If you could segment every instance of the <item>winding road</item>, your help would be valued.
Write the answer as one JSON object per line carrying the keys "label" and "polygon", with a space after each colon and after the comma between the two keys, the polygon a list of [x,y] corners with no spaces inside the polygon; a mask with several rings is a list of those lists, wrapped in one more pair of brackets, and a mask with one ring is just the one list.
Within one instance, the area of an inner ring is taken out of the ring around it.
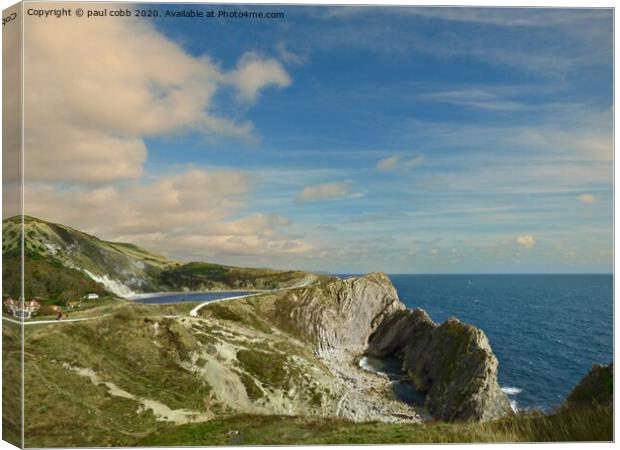
{"label": "winding road", "polygon": [[[2,319],[16,324],[30,325],[45,324],[56,324],[74,322],[95,320],[112,315],[109,313],[98,316],[81,318],[55,320],[57,319],[49,320],[33,320],[31,321],[27,320],[22,322],[8,317],[2,317]],[[200,310],[207,305],[223,301],[244,298],[261,294],[259,293],[254,293],[246,295],[230,297],[214,300],[210,300],[199,304],[190,311],[189,315],[192,317],[197,317]],[[173,315],[169,316],[165,316],[163,317],[175,318],[182,317],[182,315]]]}
{"label": "winding road", "polygon": [[206,302],[201,303],[192,309],[189,314],[192,317],[196,317],[198,316],[198,312],[204,307],[209,304],[215,303],[227,300],[230,300],[244,298],[259,295],[259,293],[255,293],[253,294],[244,295],[240,296],[228,297],[220,299],[214,300],[204,301]]}

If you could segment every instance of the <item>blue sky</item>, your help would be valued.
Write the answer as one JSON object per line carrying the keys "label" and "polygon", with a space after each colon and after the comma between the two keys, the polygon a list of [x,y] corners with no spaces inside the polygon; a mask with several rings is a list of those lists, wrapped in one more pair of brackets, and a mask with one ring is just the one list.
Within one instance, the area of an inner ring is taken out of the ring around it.
{"label": "blue sky", "polygon": [[[92,182],[83,180],[42,180],[36,184],[58,202],[85,205],[94,198],[134,198],[136,203],[124,205],[125,210],[139,210],[159,221],[163,209],[146,207],[138,194],[157,196],[168,186],[178,191],[186,214],[161,216],[161,231],[135,221],[121,225],[121,213],[108,223],[32,204],[35,212],[97,233],[108,239],[126,239],[181,259],[204,259],[233,264],[352,273],[374,271],[403,273],[550,272],[609,272],[612,267],[613,130],[612,125],[612,10],[338,7],[251,7],[242,9],[286,12],[283,20],[218,19],[155,19],[143,36],[170,42],[175,58],[200,65],[206,57],[218,83],[201,107],[210,126],[185,125],[155,132],[146,125],[122,132],[144,144],[139,173]],[[191,219],[201,193],[212,199],[213,217]],[[192,170],[197,178],[195,192],[186,196],[181,185]],[[243,73],[244,61],[261,62]],[[162,87],[162,99],[177,88]],[[214,118],[224,119],[226,126],[211,125]],[[162,11],[184,7],[156,5]],[[183,72],[189,87],[195,78]]]}

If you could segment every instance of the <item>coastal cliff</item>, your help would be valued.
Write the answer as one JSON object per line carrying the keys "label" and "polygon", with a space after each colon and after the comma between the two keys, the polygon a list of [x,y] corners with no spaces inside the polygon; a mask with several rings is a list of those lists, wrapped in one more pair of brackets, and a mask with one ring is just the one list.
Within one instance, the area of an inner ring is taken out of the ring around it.
{"label": "coastal cliff", "polygon": [[426,405],[433,416],[447,421],[464,420],[486,421],[503,417],[511,412],[511,406],[506,396],[501,390],[497,382],[498,362],[483,331],[452,318],[440,325],[435,324],[423,310],[417,309],[397,313],[383,322],[381,327],[371,336],[367,353],[381,357],[396,355],[403,361],[403,370],[417,390],[426,394]]}
{"label": "coastal cliff", "polygon": [[613,407],[613,364],[604,365],[594,364],[590,370],[580,381],[571,392],[563,406],[565,408],[585,408],[601,406]]}
{"label": "coastal cliff", "polygon": [[483,331],[452,318],[440,325],[434,323],[422,309],[408,310],[400,300],[387,275],[380,273],[373,273],[362,277],[349,279],[315,287],[283,293],[275,301],[274,319],[277,326],[314,345],[320,355],[335,352],[352,356],[367,354],[379,357],[395,356],[401,359],[404,377],[417,391],[426,395],[424,405],[433,416],[447,421],[466,420],[483,421],[495,419],[510,414],[512,410],[506,396],[501,390],[497,381],[498,362]]}
{"label": "coastal cliff", "polygon": [[345,349],[351,353],[361,353],[365,351],[370,336],[381,323],[395,312],[405,310],[405,306],[399,301],[397,293],[387,276],[381,273],[372,273],[363,277],[346,279],[323,285],[281,293],[275,301],[275,310],[274,319],[277,326],[316,346],[318,351],[327,351],[335,349]]}
{"label": "coastal cliff", "polygon": [[[207,304],[192,316],[187,305],[145,305],[119,301],[74,314],[96,319],[25,328],[24,364],[32,386],[25,393],[27,447],[89,447],[98,445],[135,446],[141,444],[207,445],[233,443],[231,439],[242,435],[241,444],[468,442],[472,441],[611,440],[613,369],[596,366],[572,394],[565,407],[548,416],[523,412],[511,416],[507,401],[497,384],[497,362],[482,331],[452,319],[438,326],[420,309],[408,310],[400,301],[387,276],[379,273],[318,286],[263,294]],[[366,370],[359,359],[374,356],[399,359],[403,368],[398,381],[384,373]],[[22,344],[19,328],[3,327],[3,343],[6,352],[20,352]],[[394,387],[407,384],[425,392],[422,403],[397,397]],[[7,365],[6,380],[19,380],[20,367]],[[81,428],[82,433],[54,432]],[[429,421],[429,413],[445,421]],[[118,432],[119,417],[123,422],[123,433]],[[505,414],[506,418],[479,423]]]}

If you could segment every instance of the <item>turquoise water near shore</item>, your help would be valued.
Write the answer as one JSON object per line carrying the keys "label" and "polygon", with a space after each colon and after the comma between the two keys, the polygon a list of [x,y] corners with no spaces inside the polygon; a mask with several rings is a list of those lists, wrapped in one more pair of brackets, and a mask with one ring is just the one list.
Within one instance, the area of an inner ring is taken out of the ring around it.
{"label": "turquoise water near shore", "polygon": [[613,278],[612,274],[572,275],[389,275],[401,299],[408,307],[425,309],[436,322],[441,322],[451,316],[475,325],[484,330],[499,361],[499,383],[517,408],[540,408],[548,411],[561,403],[594,363],[610,363],[613,359]]}

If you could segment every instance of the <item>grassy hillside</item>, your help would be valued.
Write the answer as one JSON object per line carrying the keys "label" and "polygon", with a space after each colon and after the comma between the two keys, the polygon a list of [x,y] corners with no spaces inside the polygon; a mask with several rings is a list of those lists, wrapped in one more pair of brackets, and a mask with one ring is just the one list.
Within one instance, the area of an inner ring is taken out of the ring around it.
{"label": "grassy hillside", "polygon": [[[254,289],[273,289],[289,287],[301,284],[310,284],[333,278],[299,271],[284,272],[266,269],[240,268],[200,262],[183,264],[153,253],[132,244],[109,242],[69,227],[26,216],[24,220],[24,241],[26,288],[26,297],[39,296],[52,303],[60,301],[66,297],[73,297],[83,291],[100,293],[106,291],[125,298],[135,292],[150,292],[172,290]],[[5,292],[17,297],[19,288],[19,265],[21,238],[21,221],[20,216],[3,220],[3,240],[2,245],[4,266]]]}
{"label": "grassy hillside", "polygon": [[[54,223],[28,216],[24,216],[24,241],[26,254],[39,256],[65,263],[65,265],[75,265],[81,268],[90,270],[96,273],[102,268],[111,269],[115,263],[120,267],[139,261],[146,263],[153,267],[162,268],[167,267],[173,263],[162,256],[154,254],[132,244],[106,242],[94,236],[64,225]],[[3,220],[3,254],[18,251],[21,237],[19,233],[21,218],[17,216]]]}
{"label": "grassy hillside", "polygon": [[274,416],[246,416],[223,418],[204,423],[162,427],[143,439],[137,441],[138,446],[200,446],[223,445],[295,445],[367,444],[475,443],[604,441],[613,441],[613,413],[611,407],[594,407],[585,409],[567,410],[548,416],[537,414],[523,413],[507,419],[484,423],[455,423],[393,424],[378,422],[356,423],[339,419]]}
{"label": "grassy hillside", "polygon": [[[312,349],[273,326],[269,319],[274,305],[271,294],[257,297],[209,305],[195,319],[186,315],[190,305],[141,305],[121,301],[105,307],[106,316],[92,321],[31,326],[25,329],[25,372],[28,383],[25,394],[26,446],[33,447],[271,444],[338,444],[457,442],[482,442],[612,440],[612,405],[568,405],[549,416],[536,413],[521,414],[489,423],[447,423],[436,421],[422,424],[358,423],[324,416],[329,405],[337,404],[342,395],[327,370],[313,354]],[[20,348],[18,328],[3,327],[4,354],[16,354]],[[19,380],[19,365],[5,364],[6,387]],[[591,392],[600,392],[593,381],[588,388]],[[92,309],[80,314],[92,316],[97,314]]]}
{"label": "grassy hillside", "polygon": [[194,290],[225,289],[229,288],[240,289],[256,289],[267,290],[293,287],[312,284],[318,281],[323,282],[332,281],[334,277],[309,273],[300,271],[278,271],[267,269],[253,269],[233,267],[207,263],[193,262],[163,270],[160,275],[161,284],[168,287],[172,290],[187,288]]}
{"label": "grassy hillside", "polygon": [[[25,216],[24,221],[24,252],[27,266],[29,261],[36,261],[32,266],[33,271],[30,276],[26,272],[26,284],[35,283],[46,285],[55,283],[54,278],[72,279],[86,283],[93,280],[97,281],[100,287],[119,295],[135,290],[145,291],[157,289],[157,276],[162,269],[172,266],[176,263],[129,244],[110,243],[69,227]],[[20,217],[3,220],[3,260],[12,263],[19,260],[20,244]],[[55,296],[58,290],[51,290],[48,295]],[[36,291],[42,292],[40,287],[32,287]]]}
{"label": "grassy hillside", "polygon": [[[188,305],[144,305],[120,301],[115,305],[106,305],[105,315],[93,321],[57,323],[25,327],[25,371],[27,382],[25,404],[27,447],[134,445],[168,423],[200,421],[246,412],[261,414],[290,412],[294,414],[311,413],[320,414],[322,402],[336,402],[337,398],[323,399],[329,392],[330,377],[306,346],[273,329],[253,303],[243,303],[237,309],[215,304],[203,309],[201,318],[186,317]],[[3,337],[6,352],[18,352],[20,347],[18,331],[5,327]],[[18,367],[8,366],[5,382],[19,381]],[[97,316],[97,311],[92,309],[73,316]],[[182,315],[176,318],[167,316],[174,312]]]}
{"label": "grassy hillside", "polygon": [[393,444],[462,443],[493,442],[497,443],[516,442],[546,442],[613,441],[613,365],[594,365],[590,371],[577,385],[563,404],[550,414],[546,415],[537,411],[526,411],[498,420],[480,423],[449,423],[434,421],[418,424],[391,424],[379,422],[356,423],[333,418],[266,416],[236,416],[213,420],[209,422],[163,427],[140,441],[137,445],[207,446],[212,445],[283,445],[300,444],[304,445],[351,444]]}
{"label": "grassy hillside", "polygon": [[4,320],[2,322],[2,331],[3,335],[2,344],[2,374],[3,378],[2,387],[2,439],[11,443],[19,447],[21,446],[21,400],[22,396],[21,383],[21,325]]}
{"label": "grassy hillside", "polygon": [[[101,296],[110,295],[103,286],[81,272],[77,270],[65,267],[57,261],[44,259],[37,255],[30,255],[24,264],[25,290],[25,295],[27,299],[38,297],[45,299],[46,303],[53,304],[63,304],[70,300],[80,298],[89,293],[96,293]],[[3,293],[16,298],[20,297],[21,284],[20,280],[21,274],[21,266],[17,257],[8,257],[3,259]]]}

